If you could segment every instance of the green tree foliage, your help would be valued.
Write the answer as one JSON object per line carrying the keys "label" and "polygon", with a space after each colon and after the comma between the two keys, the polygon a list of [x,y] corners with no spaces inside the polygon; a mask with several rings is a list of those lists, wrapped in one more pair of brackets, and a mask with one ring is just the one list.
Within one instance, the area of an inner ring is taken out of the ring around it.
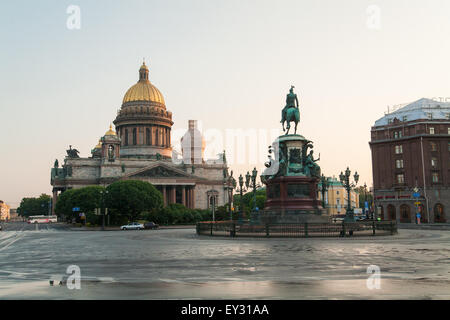
{"label": "green tree foliage", "polygon": [[113,183],[106,188],[107,192],[106,199],[106,205],[109,209],[111,214],[125,216],[131,221],[136,220],[139,216],[143,212],[161,208],[163,204],[163,199],[162,195],[154,186],[147,182],[136,180],[124,180],[122,181],[118,181]]}
{"label": "green tree foliage", "polygon": [[27,217],[37,215],[48,215],[50,211],[50,205],[51,197],[45,194],[41,194],[37,199],[32,197],[28,198],[22,198],[20,205],[17,210],[18,214],[24,217]]}
{"label": "green tree foliage", "polygon": [[208,210],[194,209],[190,209],[181,204],[171,204],[163,208],[154,209],[147,212],[142,215],[142,218],[148,221],[151,221],[163,225],[186,224],[193,224],[200,221],[208,221],[212,219],[211,214]]}
{"label": "green tree foliage", "polygon": [[[244,218],[249,216],[249,214],[252,210],[254,207],[254,203],[253,192],[251,191],[244,194],[243,195],[242,199],[243,209],[245,217]],[[266,192],[265,188],[261,188],[256,191],[256,205],[260,210],[264,208],[264,206],[266,199]],[[240,194],[235,194],[233,197],[234,207],[235,205],[235,210],[237,213],[240,209]]]}
{"label": "green tree foliage", "polygon": [[[90,223],[97,224],[99,223],[99,216],[94,216],[95,208],[100,208],[102,205],[102,198],[101,191],[105,191],[105,188],[98,186],[89,186],[83,188],[67,190],[60,195],[56,204],[55,211],[59,216],[63,216],[66,218],[75,218],[79,221],[79,213],[81,212],[85,213],[87,219]],[[80,212],[73,212],[73,207],[80,207]]]}

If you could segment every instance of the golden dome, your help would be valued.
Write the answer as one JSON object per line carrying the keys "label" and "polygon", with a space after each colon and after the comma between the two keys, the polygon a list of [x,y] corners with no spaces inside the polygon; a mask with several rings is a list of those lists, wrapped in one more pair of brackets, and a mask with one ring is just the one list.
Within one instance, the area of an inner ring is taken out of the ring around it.
{"label": "golden dome", "polygon": [[125,95],[123,99],[123,103],[135,101],[146,101],[155,102],[161,104],[165,107],[165,102],[162,94],[156,87],[152,85],[148,79],[148,75],[149,71],[148,67],[146,66],[144,61],[139,70],[139,80],[136,84],[129,88]]}
{"label": "golden dome", "polygon": [[109,129],[105,134],[105,136],[116,136],[116,132],[112,130],[112,126],[111,124]]}

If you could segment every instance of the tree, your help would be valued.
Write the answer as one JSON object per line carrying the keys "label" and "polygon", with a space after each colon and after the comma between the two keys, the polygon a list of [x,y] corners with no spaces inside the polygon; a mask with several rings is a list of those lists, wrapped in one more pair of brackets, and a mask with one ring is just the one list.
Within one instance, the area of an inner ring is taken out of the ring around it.
{"label": "tree", "polygon": [[[89,186],[77,189],[71,189],[64,192],[60,195],[56,204],[55,211],[59,216],[64,216],[79,219],[79,213],[81,212],[85,213],[89,222],[98,223],[99,217],[94,215],[95,208],[100,208],[102,205],[102,198],[101,191],[105,191],[105,188],[101,186]],[[74,212],[73,209],[75,207],[80,207],[80,212]]]}
{"label": "tree", "polygon": [[17,210],[17,211],[20,216],[27,217],[37,215],[48,215],[50,211],[51,196],[45,194],[41,194],[38,198],[31,197],[22,199],[20,205]]}
{"label": "tree", "polygon": [[[253,191],[248,191],[250,192],[245,193],[242,198],[243,212],[246,214],[250,213],[254,207],[254,202]],[[264,208],[264,206],[266,199],[266,192],[265,188],[260,188],[262,189],[256,190],[256,205],[259,209],[260,210]],[[233,198],[234,206],[235,206],[235,210],[237,213],[240,209],[240,194],[235,194]]]}
{"label": "tree", "polygon": [[124,180],[120,181],[117,181],[113,183],[106,188],[107,192],[106,199],[106,206],[110,209],[111,213],[126,216],[131,221],[135,220],[141,213],[154,209],[158,209],[162,207],[163,203],[163,198],[161,193],[152,185],[150,183],[138,180]]}

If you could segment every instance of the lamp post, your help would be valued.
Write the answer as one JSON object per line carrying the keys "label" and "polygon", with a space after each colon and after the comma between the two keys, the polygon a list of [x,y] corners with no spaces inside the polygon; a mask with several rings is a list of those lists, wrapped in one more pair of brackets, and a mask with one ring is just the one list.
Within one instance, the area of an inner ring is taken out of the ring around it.
{"label": "lamp post", "polygon": [[340,175],[339,174],[340,181],[345,189],[347,190],[348,196],[348,200],[346,212],[346,215],[344,219],[345,222],[354,222],[354,213],[351,204],[351,195],[350,193],[352,188],[353,188],[357,185],[359,178],[359,176],[357,172],[355,172],[354,177],[354,183],[350,183],[350,178],[351,172],[348,166],[344,174],[342,171]]}
{"label": "lamp post", "polygon": [[[238,179],[239,183],[239,188],[236,188],[236,191],[239,192],[240,196],[239,209],[239,214],[238,219],[239,223],[241,223],[243,219],[243,205],[242,201],[243,197],[243,192],[246,192],[246,189],[243,188],[244,184],[244,179],[241,173]],[[248,186],[248,183],[247,184]]]}
{"label": "lamp post", "polygon": [[232,203],[233,191],[236,186],[236,181],[233,176],[233,171],[231,171],[230,175],[227,180],[227,188],[226,186],[228,193],[229,207],[230,217],[230,221],[232,221],[232,206],[231,208]]}
{"label": "lamp post", "polygon": [[322,205],[325,210],[326,205],[325,198],[325,193],[326,193],[328,189],[330,184],[329,179],[322,174],[320,179],[321,183],[322,201]]}
{"label": "lamp post", "polygon": [[106,212],[105,203],[105,195],[109,193],[108,192],[107,190],[102,190],[100,191],[101,197],[101,210],[100,208],[102,215],[102,231],[104,231],[105,227],[105,210]]}
{"label": "lamp post", "polygon": [[256,210],[256,189],[261,186],[258,184],[256,184],[257,173],[256,166],[252,171],[252,175],[250,176],[250,175],[248,171],[246,177],[249,177],[248,180],[251,178],[251,186],[253,189],[253,202],[255,212]]}

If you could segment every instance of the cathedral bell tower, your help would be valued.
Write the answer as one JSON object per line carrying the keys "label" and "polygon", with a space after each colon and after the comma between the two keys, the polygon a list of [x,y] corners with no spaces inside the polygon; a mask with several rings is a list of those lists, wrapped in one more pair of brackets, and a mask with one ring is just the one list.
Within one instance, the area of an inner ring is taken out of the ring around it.
{"label": "cathedral bell tower", "polygon": [[112,126],[110,124],[110,128],[101,139],[102,145],[101,154],[101,158],[102,158],[104,162],[115,162],[120,156],[120,139],[116,132],[112,130]]}

